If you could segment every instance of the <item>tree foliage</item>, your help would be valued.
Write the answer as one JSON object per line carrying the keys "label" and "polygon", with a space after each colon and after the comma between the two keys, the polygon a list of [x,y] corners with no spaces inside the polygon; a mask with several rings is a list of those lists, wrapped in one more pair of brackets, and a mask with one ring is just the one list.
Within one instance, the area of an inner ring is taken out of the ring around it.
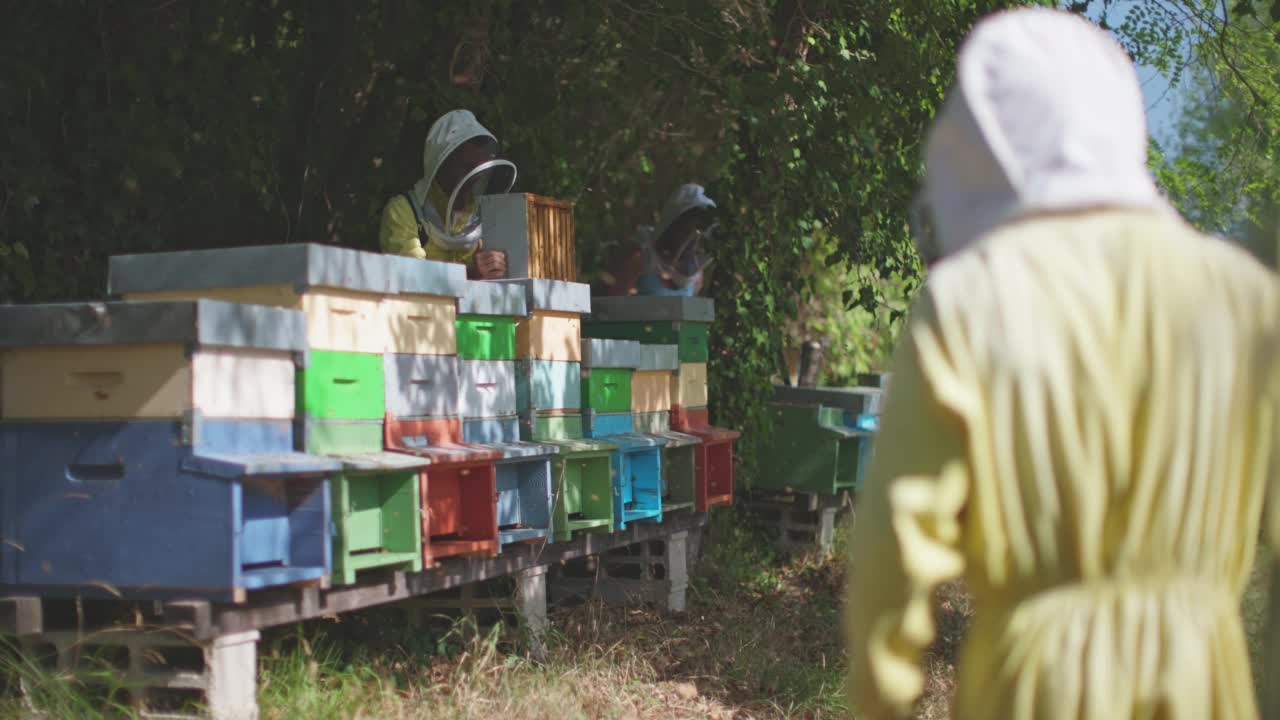
{"label": "tree foliage", "polygon": [[0,141],[0,302],[101,297],[109,254],[306,241],[375,249],[378,215],[386,198],[407,188],[421,174],[421,143],[432,120],[448,110],[466,106],[494,131],[521,172],[517,189],[574,200],[580,266],[590,280],[616,242],[639,222],[650,221],[667,193],[686,180],[701,181],[725,211],[726,239],[717,246],[709,291],[719,302],[711,384],[721,421],[744,428],[747,442],[763,428],[763,402],[783,348],[780,328],[814,287],[805,271],[818,233],[833,246],[833,258],[863,269],[864,284],[841,293],[841,304],[875,310],[877,282],[892,275],[913,282],[920,270],[906,232],[906,208],[919,180],[921,137],[951,78],[957,44],[978,15],[1014,3],[977,0],[648,0],[483,0],[424,3],[404,0],[357,0],[341,3],[164,1],[92,4],[51,0],[12,7],[0,32],[0,112],[7,132]]}
{"label": "tree foliage", "polygon": [[1101,17],[1103,25],[1111,28],[1136,60],[1161,71],[1182,96],[1184,109],[1177,121],[1177,138],[1167,147],[1153,146],[1153,164],[1159,181],[1177,207],[1203,230],[1235,236],[1271,265],[1275,263],[1274,215],[1280,196],[1280,176],[1275,165],[1280,144],[1280,77],[1274,70],[1280,58],[1280,0],[1140,0],[1122,3],[1110,0],[1071,3],[1075,8]]}

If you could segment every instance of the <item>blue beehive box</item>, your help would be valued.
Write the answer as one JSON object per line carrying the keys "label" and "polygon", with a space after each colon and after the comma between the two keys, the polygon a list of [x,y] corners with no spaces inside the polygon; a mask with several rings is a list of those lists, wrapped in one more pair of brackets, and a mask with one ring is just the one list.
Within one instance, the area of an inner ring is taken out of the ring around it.
{"label": "blue beehive box", "polygon": [[[619,530],[636,521],[661,521],[663,508],[662,449],[669,440],[661,436],[634,432],[632,412],[599,412],[589,409],[584,412],[584,435],[614,443],[619,447],[613,452],[615,525]],[[584,339],[582,345],[584,376],[597,371],[633,371],[643,365],[643,353],[639,342],[620,340]],[[630,392],[629,385],[621,394],[629,404]]]}
{"label": "blue beehive box", "polygon": [[203,300],[132,303],[85,303],[0,307],[0,348],[7,353],[0,379],[3,415],[0,442],[0,586],[26,592],[123,595],[129,597],[201,597],[240,601],[248,590],[324,578],[331,570],[327,476],[340,469],[337,462],[292,451],[295,359],[305,348],[305,326],[300,312]]}
{"label": "blue beehive box", "polygon": [[644,435],[631,433],[608,436],[607,441],[616,444],[619,448],[613,451],[614,485],[614,506],[615,522],[618,529],[623,529],[630,523],[643,520],[660,522],[662,518],[662,448],[668,441],[658,436]]}

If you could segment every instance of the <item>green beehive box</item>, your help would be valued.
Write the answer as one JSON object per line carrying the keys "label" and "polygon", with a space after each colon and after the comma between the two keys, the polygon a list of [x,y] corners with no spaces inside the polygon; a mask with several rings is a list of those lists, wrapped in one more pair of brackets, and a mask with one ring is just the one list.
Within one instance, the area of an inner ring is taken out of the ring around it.
{"label": "green beehive box", "polygon": [[332,351],[309,351],[306,366],[298,371],[296,384],[297,392],[297,417],[326,419],[367,420],[383,419],[385,411],[383,355],[379,354]]}
{"label": "green beehive box", "polygon": [[333,581],[338,584],[353,584],[360,572],[377,568],[417,571],[422,570],[422,558],[419,480],[419,468],[426,463],[415,456],[389,453],[375,453],[370,455],[340,457],[347,469],[330,480],[334,529],[333,552]]}
{"label": "green beehive box", "polygon": [[769,407],[769,414],[774,430],[772,440],[758,444],[758,459],[760,471],[757,488],[831,495],[858,488],[863,444],[871,442],[871,434],[843,425],[843,413],[839,408],[772,403]]}
{"label": "green beehive box", "polygon": [[553,487],[555,502],[553,517],[553,534],[556,541],[569,541],[576,531],[611,532],[614,522],[611,450],[603,449],[558,454],[552,459]]}
{"label": "green beehive box", "polygon": [[650,322],[628,321],[586,321],[584,325],[583,333],[585,337],[630,340],[635,340],[645,344],[677,345],[680,363],[708,362],[708,341],[709,323],[684,321],[654,321]]}
{"label": "green beehive box", "polygon": [[631,411],[631,386],[632,370],[619,368],[595,368],[583,372],[582,391],[584,407],[600,413],[623,413]]}
{"label": "green beehive box", "polygon": [[462,315],[457,318],[457,334],[458,356],[463,359],[484,360],[516,360],[516,322],[514,318],[482,315]]}

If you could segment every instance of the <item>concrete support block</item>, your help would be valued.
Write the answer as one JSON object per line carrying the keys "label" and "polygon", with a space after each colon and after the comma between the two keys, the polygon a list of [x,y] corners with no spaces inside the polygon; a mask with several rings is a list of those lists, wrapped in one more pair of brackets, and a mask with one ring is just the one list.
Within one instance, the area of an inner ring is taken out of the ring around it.
{"label": "concrete support block", "polygon": [[256,692],[257,646],[260,635],[257,630],[219,637],[204,647],[205,673],[207,677],[207,706],[212,720],[255,720],[259,717]]}
{"label": "concrete support block", "polygon": [[822,555],[828,555],[834,551],[835,530],[841,518],[851,507],[847,494],[835,495],[820,495],[812,493],[772,494],[758,495],[747,502],[748,509],[773,537],[778,547],[790,552],[815,552]]}
{"label": "concrete support block", "polygon": [[115,677],[106,683],[126,690],[129,703],[139,716],[153,718],[196,718],[190,707],[201,704],[211,720],[257,720],[259,716],[256,689],[258,631],[249,631],[218,637],[198,644],[177,633],[142,629],[105,628],[92,631],[70,630],[52,631],[22,639],[23,651],[34,661],[50,664],[60,672],[79,675],[90,684],[103,684],[103,670],[109,668]]}
{"label": "concrete support block", "polygon": [[544,636],[548,627],[546,588],[547,588],[547,566],[535,566],[514,574],[516,584],[515,601],[516,610],[522,623],[528,630],[532,636],[540,637]]}
{"label": "concrete support block", "polygon": [[689,561],[689,531],[679,531],[659,540],[644,542],[618,549],[578,564],[559,567],[549,589],[554,601],[565,602],[595,598],[605,603],[628,606],[651,605],[668,612],[683,612],[686,607]]}
{"label": "concrete support block", "polygon": [[[530,566],[503,578],[467,584],[453,591],[447,591],[408,601],[401,604],[408,614],[409,625],[416,629],[425,627],[427,618],[433,615],[473,614],[478,624],[488,624],[496,617],[498,623],[514,614],[527,636],[532,654],[541,658],[545,653],[545,639],[549,624],[547,612],[547,565]],[[479,611],[498,611],[496,615]]]}

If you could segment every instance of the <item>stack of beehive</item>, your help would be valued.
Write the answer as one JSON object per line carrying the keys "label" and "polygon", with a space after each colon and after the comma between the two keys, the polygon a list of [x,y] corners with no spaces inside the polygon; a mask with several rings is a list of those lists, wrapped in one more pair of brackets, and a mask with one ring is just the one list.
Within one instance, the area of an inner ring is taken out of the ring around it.
{"label": "stack of beehive", "polygon": [[615,527],[622,530],[628,523],[643,520],[661,521],[663,509],[662,496],[662,461],[661,448],[667,441],[659,436],[634,432],[633,407],[633,377],[642,363],[641,346],[638,342],[622,340],[584,339],[582,343],[582,393],[584,401],[584,432],[589,437],[605,439],[619,446],[612,454]]}
{"label": "stack of beehive", "polygon": [[316,245],[292,245],[126,256],[111,259],[111,293],[135,300],[162,297],[208,297],[295,308],[306,315],[308,345],[304,367],[298,372],[298,446],[306,451],[336,456],[345,463],[344,473],[334,482],[335,576],[339,582],[353,582],[358,570],[391,567],[415,569],[451,554],[496,551],[497,535],[493,504],[493,453],[460,446],[461,428],[457,405],[456,305],[465,285],[462,267]]}
{"label": "stack of beehive", "polygon": [[695,508],[697,484],[696,446],[702,442],[698,436],[672,431],[670,425],[675,388],[680,380],[677,376],[680,366],[678,345],[640,344],[640,364],[632,379],[632,402],[635,431],[657,436],[665,441],[662,451],[662,492],[664,513]]}
{"label": "stack of beehive", "polygon": [[708,332],[714,317],[714,305],[710,299],[683,297],[592,297],[592,312],[584,332],[589,337],[640,341],[645,344],[677,345],[679,368],[672,377],[672,399],[670,425],[673,430],[695,436],[702,442],[695,446],[696,479],[695,503],[697,511],[702,512],[714,506],[732,502],[733,444],[739,435],[736,431],[712,426],[709,421],[707,388]]}
{"label": "stack of beehive", "polygon": [[140,303],[85,303],[0,307],[0,348],[5,351],[0,383],[0,584],[25,591],[165,597],[192,594],[240,601],[248,590],[324,578],[330,569],[327,476],[340,469],[337,462],[293,452],[295,354],[306,350],[306,324],[300,312],[209,301],[167,301]]}
{"label": "stack of beehive", "polygon": [[517,402],[522,439],[555,445],[559,450],[552,464],[554,507],[554,537],[565,541],[578,531],[609,532],[614,524],[610,454],[618,447],[613,443],[585,438],[583,430],[581,383],[581,315],[590,309],[589,287],[581,284],[545,279],[496,281],[519,287],[525,292],[526,315],[516,323],[517,375]]}
{"label": "stack of beehive", "polygon": [[468,282],[466,292],[459,305],[458,330],[458,350],[461,368],[461,404],[464,441],[500,452],[503,459],[496,463],[497,507],[499,538],[502,544],[549,539],[552,533],[551,457],[560,450],[556,445],[521,441],[519,429],[516,381],[516,319],[526,316],[524,288],[512,284],[488,282]]}
{"label": "stack of beehive", "polygon": [[[584,358],[581,322],[592,306],[587,286],[573,283],[572,206],[532,196],[487,200],[486,241],[530,248],[513,272],[522,280],[468,283],[462,266],[307,244],[112,257],[109,293],[123,302],[0,308],[0,586],[28,591],[121,593],[139,597],[201,596],[242,600],[248,590],[306,581],[356,582],[358,573],[375,569],[419,569],[451,555],[496,553],[507,543],[603,532],[693,504],[700,510],[731,497],[731,431],[697,425],[698,408],[705,408],[706,306],[696,306],[664,324],[666,347],[588,342]],[[620,362],[609,345],[627,350]],[[506,223],[494,208],[512,210]]]}

